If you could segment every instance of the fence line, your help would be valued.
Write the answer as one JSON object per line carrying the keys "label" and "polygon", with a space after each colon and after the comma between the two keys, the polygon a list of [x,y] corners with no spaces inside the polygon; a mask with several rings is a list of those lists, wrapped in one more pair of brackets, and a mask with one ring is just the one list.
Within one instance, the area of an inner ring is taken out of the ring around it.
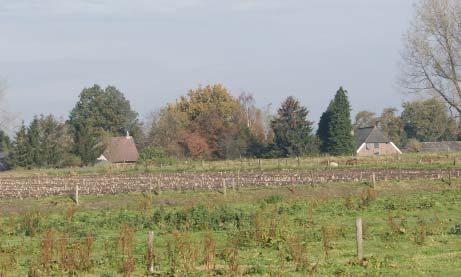
{"label": "fence line", "polygon": [[369,169],[365,170],[357,169],[336,169],[322,171],[300,172],[295,171],[283,172],[261,172],[255,173],[239,172],[203,173],[199,174],[189,173],[150,174],[79,176],[55,177],[12,177],[0,178],[0,199],[40,197],[54,195],[75,195],[75,201],[78,202],[78,195],[84,195],[91,194],[98,195],[137,192],[151,192],[155,189],[158,193],[164,190],[204,190],[223,189],[226,194],[228,181],[231,185],[236,183],[235,189],[246,187],[257,187],[303,185],[311,185],[341,182],[370,182],[375,183],[379,181],[424,179],[429,180],[439,180],[448,175],[450,180],[461,175],[461,169],[428,169],[424,170],[412,169]]}

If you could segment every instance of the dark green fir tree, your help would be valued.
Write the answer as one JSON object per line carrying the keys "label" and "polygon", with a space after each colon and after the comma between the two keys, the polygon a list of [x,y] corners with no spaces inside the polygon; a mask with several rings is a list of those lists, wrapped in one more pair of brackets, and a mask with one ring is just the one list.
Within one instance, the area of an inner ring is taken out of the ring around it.
{"label": "dark green fir tree", "polygon": [[283,156],[299,156],[306,155],[318,152],[318,146],[316,137],[312,135],[312,123],[307,119],[308,113],[307,108],[301,106],[298,100],[290,96],[282,104],[278,111],[277,115],[271,124],[271,126],[274,132],[274,143],[278,153]]}
{"label": "dark green fir tree", "polygon": [[347,91],[340,87],[336,94],[327,111],[327,123],[324,123],[328,126],[326,135],[324,141],[323,147],[327,153],[338,156],[341,155],[351,155],[355,153],[355,144],[353,134],[353,128],[350,113],[351,109],[347,94]]}

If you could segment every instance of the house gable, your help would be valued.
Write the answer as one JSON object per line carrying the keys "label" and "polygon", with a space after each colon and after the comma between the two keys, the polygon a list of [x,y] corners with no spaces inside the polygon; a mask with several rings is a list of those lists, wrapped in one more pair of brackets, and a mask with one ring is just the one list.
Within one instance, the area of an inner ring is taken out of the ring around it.
{"label": "house gable", "polygon": [[357,154],[364,156],[375,155],[398,154],[402,153],[398,147],[392,142],[389,139],[378,127],[367,127],[365,128],[358,128],[354,130],[355,140],[356,138]]}

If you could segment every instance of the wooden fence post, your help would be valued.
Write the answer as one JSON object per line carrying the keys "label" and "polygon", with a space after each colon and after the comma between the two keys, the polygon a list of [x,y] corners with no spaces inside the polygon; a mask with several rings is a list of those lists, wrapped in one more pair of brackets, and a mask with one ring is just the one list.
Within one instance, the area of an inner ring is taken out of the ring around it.
{"label": "wooden fence post", "polygon": [[227,189],[226,184],[226,180],[224,177],[223,181],[222,186],[223,184],[223,192],[224,196],[227,196]]}
{"label": "wooden fence post", "polygon": [[235,178],[232,178],[232,189],[235,194],[236,191],[235,182]]}
{"label": "wooden fence post", "polygon": [[372,175],[372,188],[374,188],[376,184],[376,176],[374,172]]}
{"label": "wooden fence post", "polygon": [[205,183],[204,180],[204,175],[202,172],[201,177],[201,188],[203,188]]}
{"label": "wooden fence post", "polygon": [[262,170],[262,164],[261,159],[258,159],[259,169],[261,172]]}
{"label": "wooden fence post", "polygon": [[79,206],[79,188],[77,184],[75,188],[74,200],[77,206],[78,204]]}
{"label": "wooden fence post", "polygon": [[237,174],[237,187],[241,188],[240,187],[240,171],[238,171]]}
{"label": "wooden fence post", "polygon": [[154,267],[153,258],[154,258],[153,251],[153,240],[154,236],[153,231],[149,231],[148,235],[147,246],[147,268],[148,276],[153,276],[154,271]]}
{"label": "wooden fence post", "polygon": [[362,261],[364,257],[363,248],[363,240],[362,225],[362,221],[361,217],[357,217],[356,220],[356,236],[357,254],[357,258],[361,261]]}
{"label": "wooden fence post", "polygon": [[157,180],[157,193],[160,194],[161,194],[161,183],[160,176]]}

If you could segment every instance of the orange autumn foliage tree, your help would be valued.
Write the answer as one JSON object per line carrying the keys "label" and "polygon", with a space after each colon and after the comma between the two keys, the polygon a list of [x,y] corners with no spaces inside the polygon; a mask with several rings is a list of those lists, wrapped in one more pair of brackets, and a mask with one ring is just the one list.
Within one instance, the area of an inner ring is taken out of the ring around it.
{"label": "orange autumn foliage tree", "polygon": [[244,106],[240,100],[230,94],[228,90],[220,84],[216,84],[189,90],[187,95],[181,97],[174,103],[170,104],[162,110],[158,118],[153,124],[151,132],[151,144],[165,149],[171,155],[181,156],[185,155],[194,158],[233,158],[251,155],[251,149],[253,145],[263,143],[265,138],[262,114],[255,106],[253,101],[251,106]]}
{"label": "orange autumn foliage tree", "polygon": [[202,158],[200,159],[208,158],[210,155],[210,150],[206,140],[204,137],[197,133],[192,133],[188,135],[187,135],[185,139],[185,140],[189,153],[190,156],[195,159]]}

